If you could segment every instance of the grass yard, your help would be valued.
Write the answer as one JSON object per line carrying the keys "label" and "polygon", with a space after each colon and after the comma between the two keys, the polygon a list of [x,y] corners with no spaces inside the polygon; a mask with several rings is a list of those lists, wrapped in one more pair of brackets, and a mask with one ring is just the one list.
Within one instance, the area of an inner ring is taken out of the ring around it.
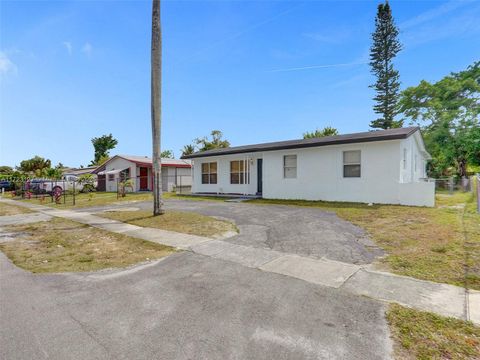
{"label": "grass yard", "polygon": [[[66,200],[64,205],[62,197],[60,205],[51,201],[51,197],[47,194],[42,198],[23,199],[19,201],[24,201],[57,208],[77,208],[92,207],[110,205],[117,203],[122,203],[132,201],[153,201],[153,195],[151,192],[135,193],[129,193],[124,197],[119,197],[117,200],[117,193],[113,192],[95,192],[91,193],[80,193],[75,196],[75,205],[73,205],[73,199],[72,195],[67,195]],[[228,198],[200,196],[178,195],[174,193],[162,193],[163,199],[181,199],[199,201],[224,201]]]}
{"label": "grass yard", "polygon": [[[312,201],[276,200],[258,199],[249,201],[256,204],[284,204],[302,206],[317,207],[335,212],[338,216],[365,229],[373,240],[387,252],[388,256],[380,260],[379,267],[397,274],[404,275],[426,280],[464,286],[466,281],[469,288],[480,290],[480,215],[476,214],[474,197],[472,193],[463,193],[459,192],[452,195],[444,194],[438,194],[436,200],[437,204],[435,208],[380,205],[368,206],[363,204],[351,203]],[[465,262],[468,266],[468,275],[466,279],[464,266]],[[464,234],[468,238],[465,243]]]}
{"label": "grass yard", "polygon": [[394,343],[395,359],[479,359],[480,355],[480,327],[475,326],[470,322],[444,317],[434,314],[411,309],[395,304],[391,304],[386,314]]}
{"label": "grass yard", "polygon": [[5,216],[22,214],[31,213],[32,211],[26,208],[9,204],[2,202],[0,202],[0,216]]}
{"label": "grass yard", "polygon": [[19,200],[22,201],[27,201],[33,203],[58,208],[79,208],[99,206],[109,205],[117,203],[122,203],[132,201],[153,201],[153,194],[148,192],[144,193],[129,193],[124,197],[119,197],[117,200],[117,193],[113,192],[94,192],[90,193],[80,193],[75,196],[75,205],[73,205],[73,198],[71,194],[66,197],[66,203],[63,205],[63,197],[60,204],[56,204],[55,202],[51,202],[51,196],[46,195],[43,200],[40,198],[34,198],[26,200]]}
{"label": "grass yard", "polygon": [[35,273],[56,272],[78,272],[93,271],[101,269],[123,267],[137,263],[165,257],[176,250],[170,247],[106,231],[68,220],[57,218],[48,221],[29,224],[3,227],[7,230],[18,234],[14,241],[0,243],[0,249],[12,260],[14,264],[24,269]]}
{"label": "grass yard", "polygon": [[224,234],[229,231],[238,231],[235,225],[228,221],[221,220],[195,213],[174,211],[168,211],[163,215],[154,217],[151,211],[112,211],[103,213],[98,215],[108,218],[144,227],[156,228],[190,234],[208,237],[213,237]]}

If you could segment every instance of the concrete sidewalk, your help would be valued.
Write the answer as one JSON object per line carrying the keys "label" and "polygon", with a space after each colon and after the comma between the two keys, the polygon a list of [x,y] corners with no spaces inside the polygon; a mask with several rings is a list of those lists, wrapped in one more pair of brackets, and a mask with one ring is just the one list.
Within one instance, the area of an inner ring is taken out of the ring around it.
{"label": "concrete sidewalk", "polygon": [[105,230],[171,246],[203,255],[236,263],[248,267],[300,279],[312,283],[334,288],[341,288],[351,293],[383,301],[397,303],[422,310],[471,321],[480,325],[480,292],[450,285],[430,282],[373,270],[370,265],[362,266],[330,260],[325,258],[317,259],[271,250],[255,248],[234,244],[220,240],[156,229],[140,227],[73,210],[60,210],[38,205],[2,199],[0,201],[26,207],[39,212],[44,215],[65,218]]}

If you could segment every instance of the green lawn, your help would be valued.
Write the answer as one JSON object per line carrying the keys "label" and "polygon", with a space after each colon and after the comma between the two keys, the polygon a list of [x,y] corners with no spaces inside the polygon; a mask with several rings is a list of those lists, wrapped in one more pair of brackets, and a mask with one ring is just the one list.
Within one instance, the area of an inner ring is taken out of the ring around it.
{"label": "green lawn", "polygon": [[[436,198],[437,206],[432,208],[384,205],[367,206],[363,204],[335,202],[255,199],[248,202],[254,204],[283,204],[301,206],[316,207],[334,212],[340,217],[365,229],[373,240],[387,252],[388,256],[380,260],[379,267],[397,274],[433,281],[465,286],[466,280],[469,288],[480,290],[480,216],[475,211],[475,199],[472,193],[458,192],[452,195],[444,194],[438,194]],[[464,266],[467,261],[468,275],[466,279]],[[467,236],[467,247],[464,236]]]}
{"label": "green lawn", "polygon": [[0,244],[0,249],[18,266],[24,269],[35,273],[50,272],[78,272],[91,271],[108,268],[124,267],[137,263],[161,258],[170,254],[175,251],[173,248],[159,244],[134,238],[121,234],[113,233],[68,220],[55,218],[49,221],[13,226],[7,226],[3,228],[18,234],[16,240]]}
{"label": "green lawn", "polygon": [[160,216],[153,216],[151,211],[112,211],[99,214],[101,216],[139,226],[146,227],[156,228],[184,233],[208,237],[213,237],[221,235],[227,232],[238,231],[234,224],[230,222],[221,220],[195,213],[174,211],[168,211],[164,214]]}
{"label": "green lawn", "polygon": [[75,195],[75,205],[73,205],[73,196],[68,194],[64,205],[62,197],[61,203],[57,204],[51,201],[51,197],[47,195],[44,197],[34,198],[26,200],[19,200],[22,201],[58,208],[81,208],[86,207],[101,206],[132,201],[150,201],[154,198],[151,193],[127,193],[125,197],[117,197],[117,193],[113,192],[94,192],[90,193],[80,193]]}
{"label": "green lawn", "polygon": [[386,314],[394,343],[395,359],[470,359],[472,360],[480,358],[480,327],[474,326],[472,323],[452,318],[449,318],[426,312],[411,309],[395,304],[391,304]]}

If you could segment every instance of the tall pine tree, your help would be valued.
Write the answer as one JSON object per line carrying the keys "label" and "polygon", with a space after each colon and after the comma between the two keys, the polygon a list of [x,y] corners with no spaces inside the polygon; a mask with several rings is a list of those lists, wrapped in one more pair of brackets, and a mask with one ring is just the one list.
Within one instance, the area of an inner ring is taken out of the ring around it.
{"label": "tall pine tree", "polygon": [[371,122],[370,127],[384,129],[402,127],[403,121],[394,119],[398,112],[399,88],[400,84],[398,71],[394,69],[393,60],[402,47],[397,38],[399,32],[397,26],[395,25],[390,6],[388,0],[383,4],[379,4],[375,21],[375,31],[372,35],[373,43],[370,49],[370,61],[371,71],[376,77],[376,82],[369,86],[375,89],[377,95],[372,99],[376,102],[373,108],[375,112],[382,116]]}

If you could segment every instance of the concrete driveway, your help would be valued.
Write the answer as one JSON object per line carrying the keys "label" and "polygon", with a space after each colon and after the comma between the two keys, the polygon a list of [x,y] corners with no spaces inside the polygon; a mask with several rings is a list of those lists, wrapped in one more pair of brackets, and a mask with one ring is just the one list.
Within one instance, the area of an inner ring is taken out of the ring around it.
{"label": "concrete driveway", "polygon": [[0,358],[5,359],[268,359],[387,359],[392,355],[388,329],[384,316],[384,304],[374,300],[349,294],[340,290],[314,285],[300,280],[261,271],[183,251],[161,261],[126,270],[79,274],[33,275],[16,268],[0,252]]}
{"label": "concrete driveway", "polygon": [[[383,255],[383,251],[375,245],[362,229],[338,217],[334,213],[315,208],[275,205],[257,205],[245,203],[220,202],[215,201],[166,200],[165,204],[167,209],[196,212],[210,216],[218,217],[234,221],[240,230],[240,235],[225,240],[233,243],[246,246],[276,250],[282,252],[317,258],[325,257],[329,259],[356,264],[364,264],[371,263],[375,258]],[[127,205],[146,209],[150,209],[152,205],[148,202]]]}

